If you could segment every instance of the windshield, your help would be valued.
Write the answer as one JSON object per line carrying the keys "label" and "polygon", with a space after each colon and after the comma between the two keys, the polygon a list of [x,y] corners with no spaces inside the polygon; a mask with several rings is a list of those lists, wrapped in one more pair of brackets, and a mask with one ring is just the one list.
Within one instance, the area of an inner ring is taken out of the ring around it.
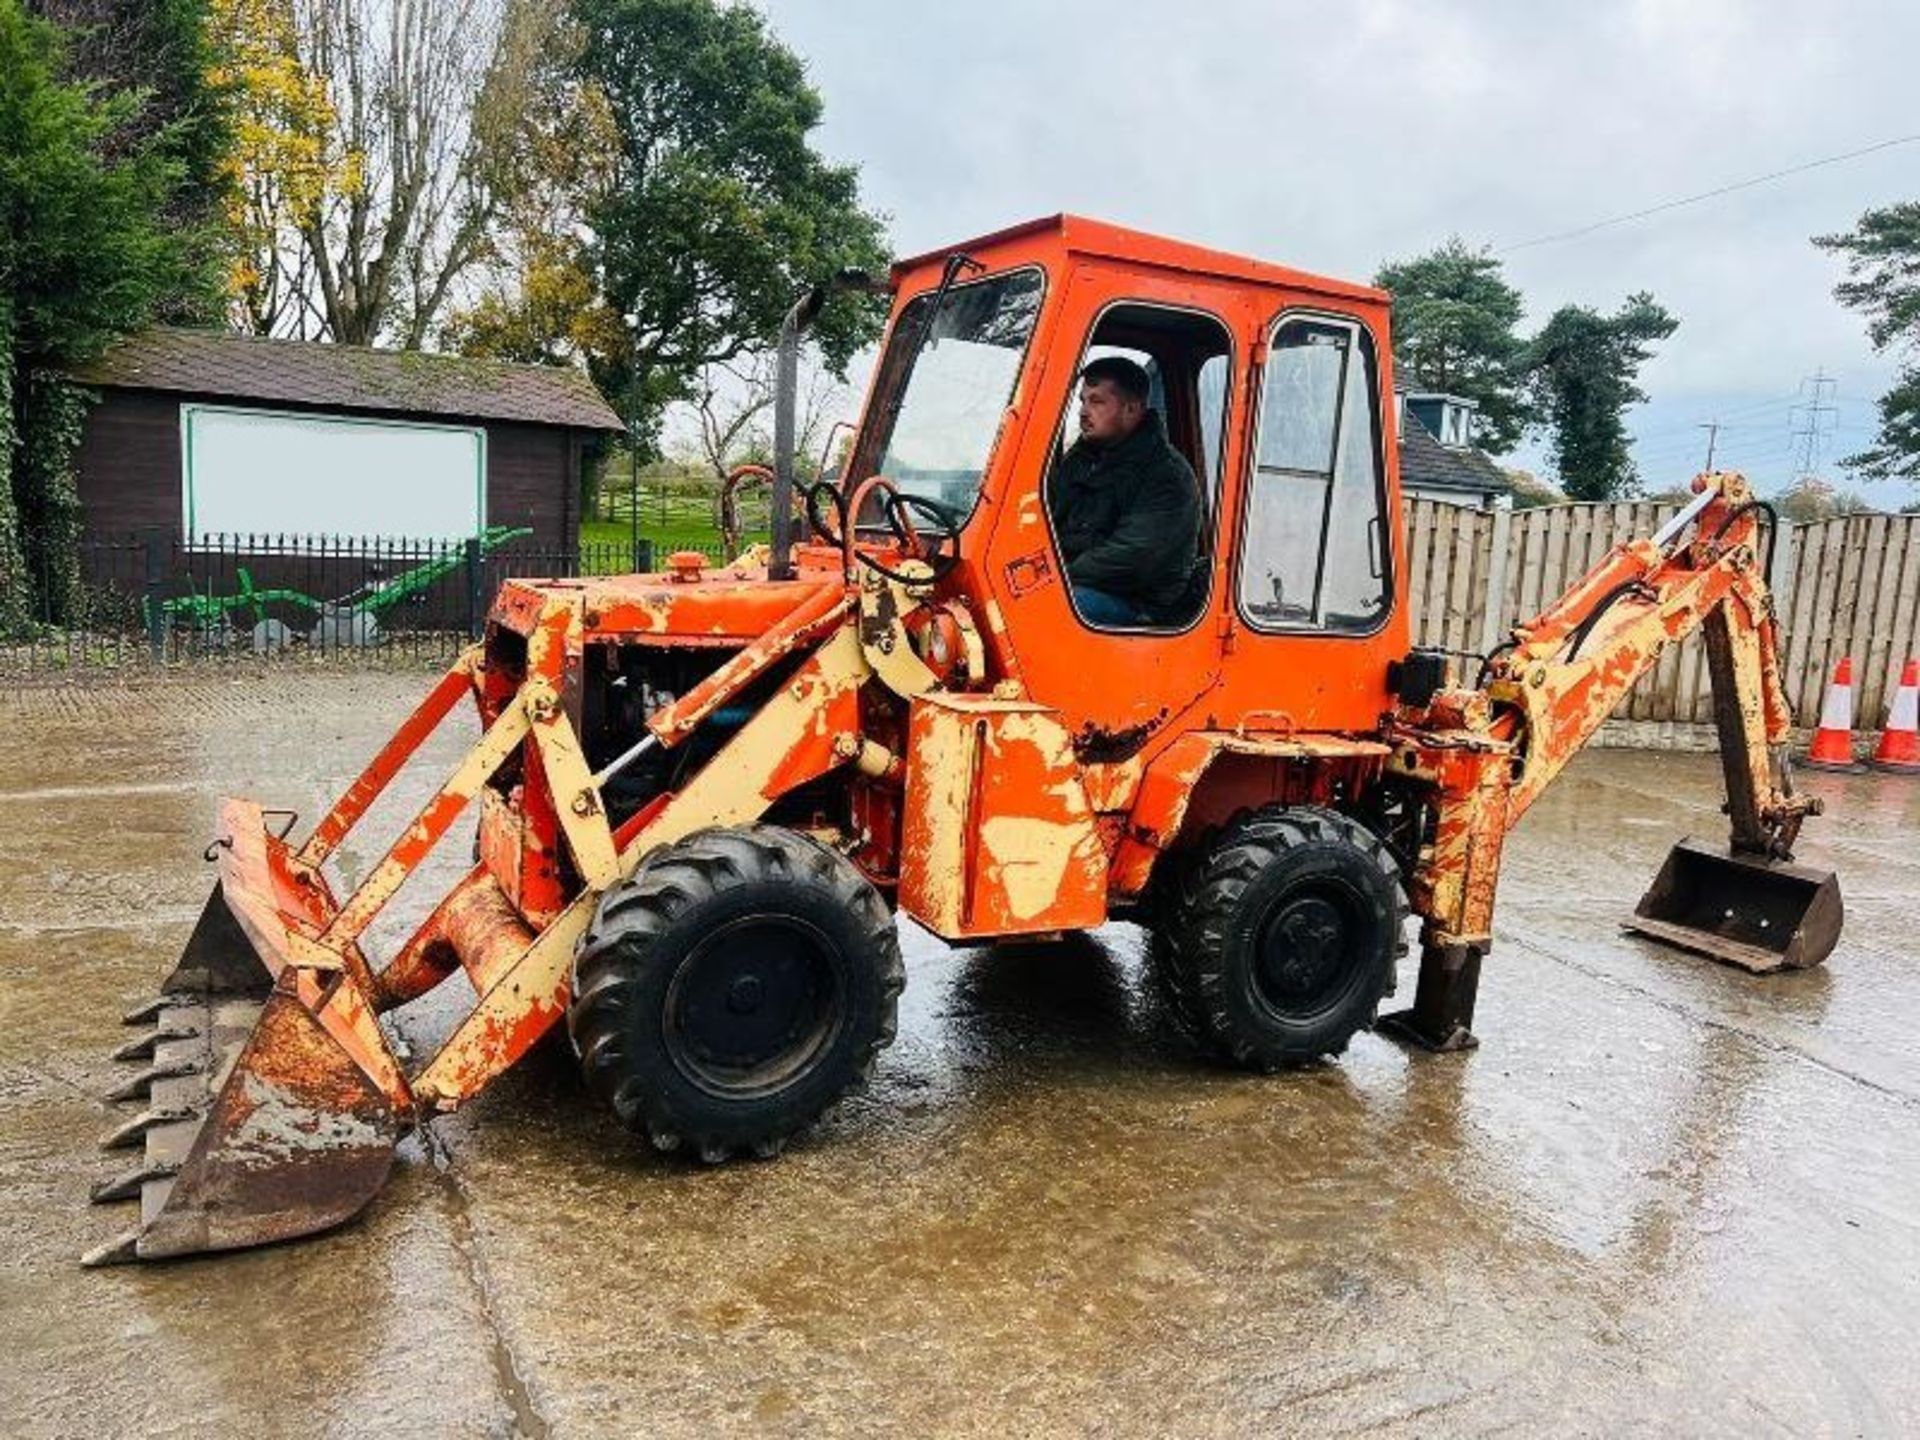
{"label": "windshield", "polygon": [[[865,473],[886,475],[901,490],[937,502],[962,518],[971,512],[1000,422],[1013,391],[1039,311],[1043,287],[1041,271],[1028,269],[950,288],[934,316],[935,293],[929,292],[906,304],[896,324],[882,371],[905,370],[885,383],[876,431],[861,448]],[[921,338],[931,316],[932,332]]]}

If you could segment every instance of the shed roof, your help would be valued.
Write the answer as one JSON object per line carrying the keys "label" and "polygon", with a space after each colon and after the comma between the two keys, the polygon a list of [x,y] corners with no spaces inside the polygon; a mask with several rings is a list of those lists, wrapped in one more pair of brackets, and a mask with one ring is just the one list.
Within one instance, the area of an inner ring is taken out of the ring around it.
{"label": "shed roof", "polygon": [[74,378],[89,385],[198,394],[217,397],[366,411],[423,414],[611,431],[625,428],[585,375],[572,368],[251,336],[219,331],[156,327],[123,339],[95,362],[74,372]]}

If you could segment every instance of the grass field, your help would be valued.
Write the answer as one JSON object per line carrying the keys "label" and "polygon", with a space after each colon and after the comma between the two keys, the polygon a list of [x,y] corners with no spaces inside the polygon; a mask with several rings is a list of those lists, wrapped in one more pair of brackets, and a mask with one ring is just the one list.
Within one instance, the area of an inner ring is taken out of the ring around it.
{"label": "grass field", "polygon": [[[710,472],[685,466],[656,465],[643,467],[638,478],[638,538],[651,544],[657,566],[673,550],[700,550],[717,562],[728,558],[717,518],[718,483]],[[594,516],[581,522],[582,568],[589,573],[620,573],[632,569],[633,493],[626,469],[615,463],[604,474]],[[769,521],[764,486],[746,485],[738,496],[744,543],[767,539]]]}

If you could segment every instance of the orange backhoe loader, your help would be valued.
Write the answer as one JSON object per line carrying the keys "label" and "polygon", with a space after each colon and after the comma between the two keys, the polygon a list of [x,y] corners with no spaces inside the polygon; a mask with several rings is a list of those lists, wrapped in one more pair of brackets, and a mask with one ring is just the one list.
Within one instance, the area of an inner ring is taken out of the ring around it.
{"label": "orange backhoe loader", "polygon": [[[1152,927],[1171,1013],[1228,1063],[1271,1070],[1338,1054],[1391,994],[1409,912],[1420,917],[1418,993],[1383,1029],[1436,1050],[1467,1047],[1505,835],[1668,645],[1704,629],[1729,800],[1729,845],[1680,844],[1630,924],[1753,971],[1818,964],[1836,944],[1842,913],[1834,877],[1791,864],[1795,834],[1817,803],[1793,793],[1784,758],[1790,723],[1760,558],[1767,508],[1735,474],[1700,475],[1692,502],[1656,535],[1624,544],[1465,676],[1443,654],[1411,648],[1386,294],[1073,217],[1051,217],[895,265],[890,326],[842,486],[793,490],[793,355],[830,286],[796,304],[782,333],[772,541],[722,568],[676,553],[663,574],[507,582],[484,630],[307,836],[289,841],[251,801],[225,802],[212,848],[220,882],[160,998],[128,1018],[156,1026],[121,1052],[146,1066],[115,1097],[147,1103],[106,1139],[144,1157],[98,1196],[140,1201],[139,1224],[86,1258],[91,1264],[250,1246],[325,1229],[354,1215],[381,1186],[402,1133],[470,1100],[553,1028],[565,1025],[590,1087],[638,1137],[707,1160],[772,1155],[866,1074],[892,1036],[903,977],[895,910],[955,944],[1059,933],[1129,917]],[[1048,497],[1084,364],[1114,354],[1144,366],[1170,443],[1192,466],[1205,519],[1196,542],[1167,538],[1185,592],[1139,623],[1096,624],[1063,563]],[[428,735],[463,704],[477,706],[483,734],[383,856],[346,892],[330,859]],[[362,944],[370,923],[469,808],[478,812],[477,862],[382,964]],[[382,1017],[449,982],[463,1013],[436,1052],[403,1062]]]}

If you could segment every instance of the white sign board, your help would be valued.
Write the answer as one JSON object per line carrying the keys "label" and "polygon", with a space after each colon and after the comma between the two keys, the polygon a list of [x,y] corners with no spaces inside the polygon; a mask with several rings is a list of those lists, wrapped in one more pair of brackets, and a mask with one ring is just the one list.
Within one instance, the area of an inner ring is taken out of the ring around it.
{"label": "white sign board", "polygon": [[458,540],[479,533],[485,526],[485,431],[479,428],[353,419],[208,406],[182,406],[184,525],[189,544],[234,535]]}

